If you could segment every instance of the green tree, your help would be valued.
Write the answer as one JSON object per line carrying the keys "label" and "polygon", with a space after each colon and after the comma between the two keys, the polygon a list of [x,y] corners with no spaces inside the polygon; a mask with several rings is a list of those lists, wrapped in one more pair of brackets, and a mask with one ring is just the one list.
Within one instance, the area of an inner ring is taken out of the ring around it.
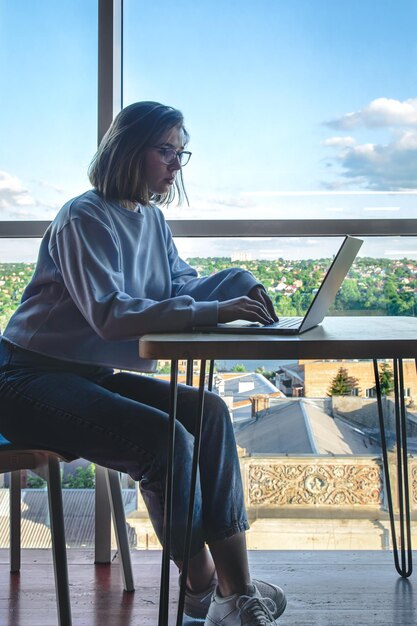
{"label": "green tree", "polygon": [[246,369],[244,365],[242,364],[235,364],[231,370],[233,372],[237,373],[246,372]]}
{"label": "green tree", "polygon": [[305,310],[303,306],[303,297],[299,289],[292,295],[291,301],[292,299],[292,304],[295,309],[296,313],[296,316],[300,316],[304,315],[306,311]]}
{"label": "green tree", "polygon": [[275,372],[266,370],[265,367],[262,366],[255,369],[255,373],[261,374],[262,375],[268,380],[271,382],[275,382]]}
{"label": "green tree", "polygon": [[62,484],[62,488],[81,489],[93,489],[95,486],[95,465],[91,463],[86,467],[78,466],[73,474],[69,474],[65,480]]}
{"label": "green tree", "polygon": [[381,394],[385,396],[392,394],[394,387],[394,376],[393,371],[388,363],[383,363],[381,367],[381,371],[379,373],[379,379]]}
{"label": "green tree", "polygon": [[350,279],[345,279],[337,295],[335,303],[335,309],[340,310],[352,310],[361,308],[361,296],[358,285],[356,280]]}
{"label": "green tree", "polygon": [[295,308],[292,304],[292,300],[289,296],[276,295],[275,300],[275,309],[278,316],[293,316],[298,314]]}
{"label": "green tree", "polygon": [[327,393],[328,396],[338,396],[353,395],[354,390],[358,389],[358,379],[349,375],[347,369],[341,366],[338,371],[335,377],[332,379],[331,384]]}
{"label": "green tree", "polygon": [[397,285],[393,276],[386,280],[383,291],[383,296],[385,300],[386,304],[386,309],[387,315],[401,315],[403,312],[403,303],[399,294]]}
{"label": "green tree", "polygon": [[46,481],[41,477],[37,475],[33,474],[29,474],[27,477],[27,483],[26,483],[28,488],[38,489],[46,487]]}
{"label": "green tree", "polygon": [[169,363],[167,364],[161,365],[157,368],[157,372],[160,374],[170,374],[171,368],[170,364]]}

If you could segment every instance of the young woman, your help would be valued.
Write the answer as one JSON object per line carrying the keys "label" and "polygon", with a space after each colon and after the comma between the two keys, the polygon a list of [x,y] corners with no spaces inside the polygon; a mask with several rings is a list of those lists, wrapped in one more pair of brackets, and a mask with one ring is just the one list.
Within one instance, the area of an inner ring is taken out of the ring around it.
{"label": "young woman", "polygon": [[[20,305],[10,320],[0,344],[0,399],[6,410],[0,420],[0,432],[14,444],[39,445],[65,451],[129,474],[138,481],[157,535],[162,540],[169,400],[169,384],[150,377],[112,369],[151,371],[153,363],[138,360],[138,337],[149,332],[182,331],[197,326],[242,319],[268,323],[277,319],[271,301],[253,274],[235,268],[201,279],[193,269],[179,257],[169,229],[158,206],[170,203],[177,194],[180,201],[184,195],[182,169],[192,154],[185,149],[188,139],[180,111],[154,102],[138,102],[123,109],[115,119],[101,143],[88,172],[93,188],[64,205],[42,239],[36,270],[23,295]],[[206,397],[192,541],[185,605],[187,615],[205,618],[207,626],[273,625],[286,606],[285,594],[278,586],[250,579],[245,540],[247,525],[239,466],[231,420],[223,401],[211,392]],[[193,445],[192,428],[197,391],[180,385],[178,395],[172,537],[172,558],[181,569]]]}

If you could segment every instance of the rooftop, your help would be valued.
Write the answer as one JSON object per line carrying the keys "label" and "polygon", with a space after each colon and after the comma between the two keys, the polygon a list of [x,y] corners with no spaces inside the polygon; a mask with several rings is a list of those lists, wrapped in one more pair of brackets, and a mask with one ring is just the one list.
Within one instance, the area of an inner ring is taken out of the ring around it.
{"label": "rooftop", "polygon": [[258,413],[257,417],[237,427],[236,434],[237,443],[240,447],[245,449],[248,455],[298,454],[341,455],[349,454],[358,455],[379,455],[381,451],[379,445],[364,431],[354,426],[347,421],[338,417],[334,418],[324,411],[323,402],[319,400],[305,399],[273,399],[269,408]]}

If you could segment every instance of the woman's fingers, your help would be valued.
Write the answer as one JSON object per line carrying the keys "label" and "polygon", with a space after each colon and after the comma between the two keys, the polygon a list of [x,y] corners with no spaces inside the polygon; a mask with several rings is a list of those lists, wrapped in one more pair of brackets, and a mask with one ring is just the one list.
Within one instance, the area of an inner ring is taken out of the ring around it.
{"label": "woman's fingers", "polygon": [[274,321],[269,312],[264,304],[247,296],[241,297],[219,303],[219,308],[218,321],[221,323],[225,323],[239,319],[265,324],[269,324]]}
{"label": "woman's fingers", "polygon": [[256,286],[252,288],[247,296],[262,303],[268,312],[273,322],[278,321],[278,316],[276,315],[272,301],[266,291],[264,287],[260,285],[256,285]]}
{"label": "woman's fingers", "polygon": [[250,291],[248,295],[219,303],[219,315],[218,319],[220,323],[225,323],[236,320],[241,319],[266,325],[279,321],[275,312],[273,304],[265,289],[262,285],[256,285]]}

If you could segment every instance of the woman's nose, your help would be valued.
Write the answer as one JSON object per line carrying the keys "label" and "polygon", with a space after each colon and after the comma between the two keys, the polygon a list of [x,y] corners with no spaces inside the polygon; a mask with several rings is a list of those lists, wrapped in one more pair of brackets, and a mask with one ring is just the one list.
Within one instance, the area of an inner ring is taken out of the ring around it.
{"label": "woman's nose", "polygon": [[172,170],[179,170],[181,169],[181,165],[180,158],[177,154],[173,162],[169,165],[169,169]]}

